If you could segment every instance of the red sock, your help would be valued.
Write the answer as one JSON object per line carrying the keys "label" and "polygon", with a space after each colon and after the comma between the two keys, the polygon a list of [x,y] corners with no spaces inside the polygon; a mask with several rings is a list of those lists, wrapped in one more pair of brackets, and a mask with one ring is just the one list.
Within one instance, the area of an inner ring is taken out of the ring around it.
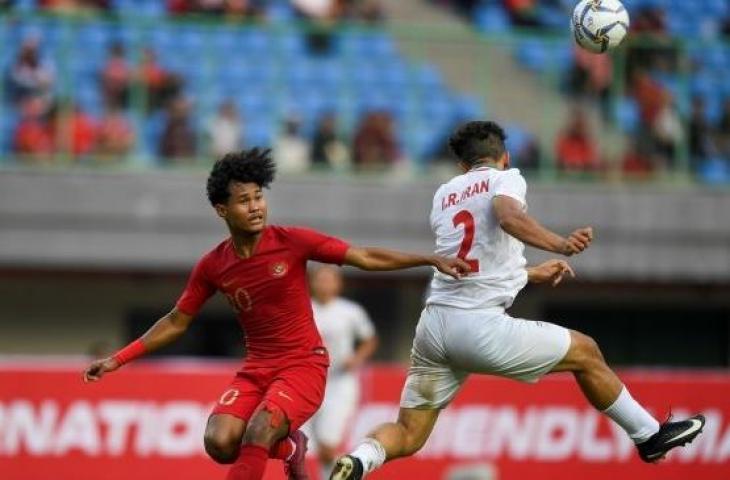
{"label": "red sock", "polygon": [[262,480],[265,470],[269,454],[268,450],[263,447],[255,445],[244,445],[241,450],[239,457],[230,469],[225,480]]}
{"label": "red sock", "polygon": [[291,456],[294,451],[294,443],[288,436],[273,445],[270,450],[269,453],[270,458],[282,460],[287,460]]}

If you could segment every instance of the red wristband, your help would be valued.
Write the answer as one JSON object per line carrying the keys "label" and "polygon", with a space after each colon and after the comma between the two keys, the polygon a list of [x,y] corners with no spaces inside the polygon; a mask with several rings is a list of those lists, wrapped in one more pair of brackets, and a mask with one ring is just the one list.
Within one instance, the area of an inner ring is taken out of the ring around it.
{"label": "red wristband", "polygon": [[139,357],[143,356],[146,352],[146,348],[141,340],[137,339],[113,355],[113,358],[117,361],[120,366],[125,364]]}

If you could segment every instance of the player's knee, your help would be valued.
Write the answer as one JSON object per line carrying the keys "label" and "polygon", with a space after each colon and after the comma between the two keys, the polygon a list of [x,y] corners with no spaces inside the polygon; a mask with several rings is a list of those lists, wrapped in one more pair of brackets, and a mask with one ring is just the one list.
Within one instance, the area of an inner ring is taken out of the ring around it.
{"label": "player's knee", "polygon": [[222,464],[229,464],[235,462],[239,454],[240,446],[240,439],[226,432],[217,431],[209,428],[205,433],[204,438],[204,444],[206,453],[215,461]]}
{"label": "player's knee", "polygon": [[281,408],[274,404],[270,403],[265,403],[257,411],[247,427],[243,437],[243,443],[269,447],[282,437],[286,435],[287,429],[287,422],[285,414]]}
{"label": "player's knee", "polygon": [[576,332],[573,336],[576,351],[575,354],[581,367],[588,369],[599,366],[605,363],[605,361],[599,346],[593,338],[587,335]]}

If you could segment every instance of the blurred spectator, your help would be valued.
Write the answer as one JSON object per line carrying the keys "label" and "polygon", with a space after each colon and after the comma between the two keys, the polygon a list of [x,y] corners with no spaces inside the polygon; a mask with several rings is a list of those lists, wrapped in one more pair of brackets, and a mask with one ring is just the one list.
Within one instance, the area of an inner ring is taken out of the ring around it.
{"label": "blurred spectator", "polygon": [[504,0],[504,5],[511,17],[513,25],[527,27],[538,27],[541,25],[539,15],[537,0]]}
{"label": "blurred spectator", "polygon": [[135,134],[131,125],[125,116],[123,111],[117,108],[108,108],[101,120],[98,127],[97,150],[101,156],[118,157],[128,154],[133,148],[135,141]]}
{"label": "blurred spectator", "polygon": [[40,7],[57,13],[79,14],[92,13],[97,13],[98,11],[110,9],[109,0],[40,0],[39,3]]}
{"label": "blurred spectator", "polygon": [[354,161],[357,167],[363,169],[376,169],[391,165],[397,161],[400,155],[397,141],[393,129],[393,120],[388,112],[370,112],[363,117],[354,137]]}
{"label": "blurred spectator", "polygon": [[651,77],[647,71],[642,69],[636,69],[633,73],[630,85],[631,91],[639,106],[639,112],[642,123],[648,126],[653,125],[663,106],[665,93],[663,87]]}
{"label": "blurred spectator", "polygon": [[525,172],[530,172],[538,170],[541,154],[541,150],[537,136],[531,135],[517,151],[510,151],[511,162],[511,166],[518,168]]}
{"label": "blurred spectator", "polygon": [[714,150],[712,143],[711,130],[706,118],[705,104],[701,98],[697,97],[692,100],[692,109],[689,124],[689,139],[690,157],[693,164],[693,169],[707,159]]}
{"label": "blurred spectator", "polygon": [[282,172],[295,173],[304,172],[310,168],[310,154],[311,146],[308,140],[302,136],[300,131],[301,125],[299,119],[291,118],[285,121],[283,132],[276,140],[273,147],[273,157],[276,162],[277,166]]}
{"label": "blurred spectator", "polygon": [[722,115],[715,134],[715,140],[720,153],[724,158],[730,158],[730,98],[725,100]]}
{"label": "blurred spectator", "polygon": [[70,155],[76,157],[88,155],[94,152],[96,147],[97,125],[93,118],[89,115],[82,111],[80,107],[70,104],[60,104],[53,107],[51,114],[51,123],[56,153]]}
{"label": "blurred spectator", "polygon": [[631,140],[622,160],[622,168],[623,172],[633,178],[647,178],[653,174],[655,167],[651,154],[645,146],[645,142],[639,142]]}
{"label": "blurred spectator", "polygon": [[150,48],[143,49],[143,55],[140,67],[139,78],[147,91],[149,109],[154,110],[166,106],[169,100],[176,98],[181,90],[182,82],[179,76],[167,71],[158,63],[156,53]]}
{"label": "blurred spectator", "polygon": [[335,116],[332,114],[326,114],[320,121],[318,125],[313,139],[312,152],[312,162],[315,167],[322,167],[339,170],[346,169],[350,164],[350,157],[347,146],[338,135]]}
{"label": "blurred spectator", "polygon": [[636,69],[632,76],[631,90],[638,103],[643,135],[642,142],[647,144],[652,153],[661,156],[665,165],[669,165],[674,158],[675,148],[682,138],[682,124],[670,93],[656,81],[644,69]]}
{"label": "blurred spectator", "polygon": [[627,68],[630,73],[636,68],[647,69],[661,68],[671,71],[676,70],[678,58],[678,46],[668,33],[666,13],[663,7],[652,5],[647,5],[633,14],[631,20],[631,31],[633,35],[629,36],[627,44]]}
{"label": "blurred spectator", "polygon": [[218,158],[228,153],[239,150],[243,147],[242,140],[242,123],[236,109],[235,105],[230,101],[226,101],[220,107],[218,112],[214,118],[209,122],[207,134],[210,143],[209,148],[210,154],[214,157]]}
{"label": "blurred spectator", "polygon": [[188,100],[182,97],[178,97],[171,101],[168,106],[167,123],[165,127],[161,138],[160,155],[164,158],[172,160],[178,160],[188,158],[195,156],[197,143],[195,132],[191,125],[190,116],[190,112],[191,106]]}
{"label": "blurred spectator", "polygon": [[298,14],[308,19],[312,20],[327,21],[336,19],[341,16],[344,11],[344,1],[340,0],[292,0],[292,4]]}
{"label": "blurred spectator", "polygon": [[168,0],[167,4],[169,12],[175,14],[186,14],[193,13],[197,14],[224,15],[230,18],[235,17],[244,19],[257,18],[263,16],[265,12],[263,0]]}
{"label": "blurred spectator", "polygon": [[560,168],[565,171],[577,172],[584,171],[595,171],[600,167],[600,163],[596,146],[596,140],[591,133],[588,121],[585,112],[576,108],[571,113],[567,125],[558,136],[556,141],[555,152],[557,158],[557,162]]}
{"label": "blurred spectator", "polygon": [[20,111],[21,115],[20,120],[15,129],[13,141],[13,149],[15,153],[27,156],[28,159],[37,160],[43,157],[49,157],[53,151],[53,135],[44,115],[45,106],[40,98],[31,98],[22,103]]}
{"label": "blurred spectator", "polygon": [[260,19],[265,16],[265,12],[263,2],[258,2],[251,0],[227,0],[225,14],[226,18],[235,20]]}
{"label": "blurred spectator", "polygon": [[661,97],[661,106],[654,122],[651,126],[651,136],[656,152],[665,158],[665,163],[670,166],[674,158],[678,146],[684,137],[682,122],[670,92],[663,91]]}
{"label": "blurred spectator", "polygon": [[582,48],[574,47],[574,62],[571,70],[569,74],[569,88],[574,95],[583,96],[600,100],[604,118],[608,118],[609,108],[609,93],[610,87],[613,77],[613,61],[611,55],[595,55]]}
{"label": "blurred spectator", "polygon": [[54,75],[53,70],[48,64],[41,61],[39,50],[39,42],[37,38],[32,37],[24,40],[21,45],[15,61],[10,67],[7,73],[7,89],[10,100],[18,105],[30,98],[39,98],[43,103],[35,105],[43,107],[44,112],[50,108],[53,98]]}
{"label": "blurred spectator", "polygon": [[384,20],[385,16],[385,12],[383,7],[379,0],[352,0],[346,2],[345,10],[345,14],[348,18],[361,21],[372,24],[378,23]]}
{"label": "blurred spectator", "polygon": [[113,108],[124,107],[127,105],[130,85],[132,78],[132,72],[125,57],[125,51],[123,45],[119,43],[113,43],[109,50],[109,56],[101,74],[101,83],[103,96],[106,106]]}

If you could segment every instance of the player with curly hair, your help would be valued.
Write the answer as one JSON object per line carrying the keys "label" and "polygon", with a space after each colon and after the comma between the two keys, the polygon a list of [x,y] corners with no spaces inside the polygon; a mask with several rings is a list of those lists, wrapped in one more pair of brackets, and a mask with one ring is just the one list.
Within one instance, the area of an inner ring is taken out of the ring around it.
{"label": "player with curly hair", "polygon": [[458,278],[469,270],[464,260],[433,255],[417,255],[376,248],[352,246],[341,240],[310,229],[267,224],[267,204],[264,191],[274,180],[275,168],[269,151],[254,148],[225,156],[214,164],[207,182],[207,196],[217,215],[226,223],[230,235],[200,259],[190,275],[187,285],[173,309],[159,320],[142,336],[112,356],[92,363],[84,372],[84,381],[93,382],[134,359],[163,347],[180,338],[208,298],[218,290],[227,298],[246,334],[246,357],[243,365],[221,396],[208,420],[204,441],[206,452],[217,462],[231,465],[227,480],[257,480],[262,479],[268,457],[283,459],[289,480],[308,479],[304,464],[308,438],[298,428],[316,412],[322,402],[329,358],[315,324],[306,279],[306,265],[309,260],[341,265],[345,264],[371,271],[384,271],[431,265],[446,275]]}
{"label": "player with curly hair", "polygon": [[330,480],[358,480],[387,461],[414,455],[429,438],[441,410],[450,403],[470,373],[497,375],[531,383],[552,372],[571,372],[588,401],[624,429],[636,444],[640,458],[646,462],[656,462],[672,449],[692,441],[702,430],[705,420],[701,414],[683,421],[661,424],[636,401],[605,361],[597,343],[586,335],[551,323],[512,318],[505,311],[527,282],[559,284],[565,275],[574,275],[571,267],[564,260],[551,260],[533,267],[525,267],[524,243],[544,251],[569,256],[583,252],[593,241],[592,227],[578,228],[566,237],[548,230],[526,213],[526,183],[519,170],[510,168],[504,130],[494,122],[474,121],[461,126],[450,139],[449,144],[463,173],[440,187],[435,194],[430,219],[436,242],[436,254],[456,255],[470,264],[470,274],[457,282],[439,274],[434,274],[430,294],[416,330],[411,356],[411,364],[402,393],[397,422],[381,424],[350,454],[338,459]]}

